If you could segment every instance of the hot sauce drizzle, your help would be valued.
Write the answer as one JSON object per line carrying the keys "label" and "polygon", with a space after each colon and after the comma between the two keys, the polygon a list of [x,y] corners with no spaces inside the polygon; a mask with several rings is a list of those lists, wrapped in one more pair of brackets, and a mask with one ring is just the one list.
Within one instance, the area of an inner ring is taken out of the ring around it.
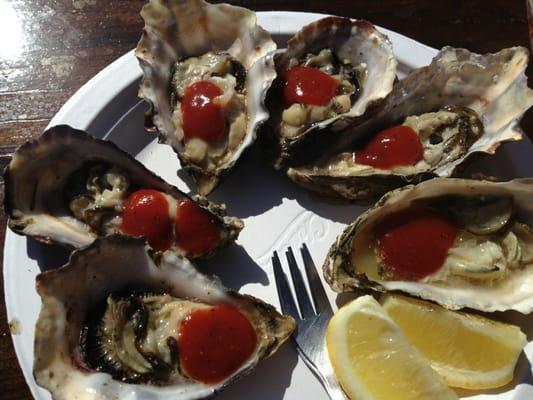
{"label": "hot sauce drizzle", "polygon": [[172,223],[169,214],[169,207],[168,202],[162,193],[155,190],[147,189],[141,189],[131,194],[126,200],[123,205],[121,231],[129,235],[136,236],[144,236],[152,248],[157,250],[164,251],[170,248],[173,239],[172,234]]}
{"label": "hot sauce drizzle", "polygon": [[210,309],[193,311],[181,323],[179,332],[178,345],[180,361],[181,366],[188,376],[196,380],[209,384],[217,383],[233,374],[254,352],[257,342],[257,335],[254,328],[246,317],[231,305],[220,305]]}
{"label": "hot sauce drizzle", "polygon": [[369,165],[376,168],[387,169],[397,166],[405,166],[414,165],[423,158],[423,147],[420,141],[419,137],[413,129],[407,126],[399,125],[382,131],[373,137],[365,144],[363,148],[354,152],[353,161],[359,164]]}
{"label": "hot sauce drizzle", "polygon": [[225,137],[226,133],[224,117],[223,111],[218,104],[213,103],[213,99],[223,93],[219,87],[213,83],[208,81],[198,81],[187,87],[181,105],[184,136],[185,140],[195,137],[199,138],[209,143],[220,141]]}
{"label": "hot sauce drizzle", "polygon": [[285,70],[282,75],[283,79],[283,96],[286,107],[296,103],[301,103],[315,105],[324,105],[333,97],[338,93],[340,83],[334,78],[319,69],[310,67],[303,67],[299,66]]}
{"label": "hot sauce drizzle", "polygon": [[206,211],[190,200],[183,200],[178,203],[176,214],[175,231],[176,243],[189,253],[197,255],[207,253],[215,248],[220,243],[220,232],[212,217]]}
{"label": "hot sauce drizzle", "polygon": [[419,280],[435,272],[441,268],[445,261],[449,250],[452,246],[459,231],[455,224],[437,213],[427,208],[411,208],[388,215],[382,219],[374,232],[379,255],[385,265],[387,272],[392,274],[393,279]]}

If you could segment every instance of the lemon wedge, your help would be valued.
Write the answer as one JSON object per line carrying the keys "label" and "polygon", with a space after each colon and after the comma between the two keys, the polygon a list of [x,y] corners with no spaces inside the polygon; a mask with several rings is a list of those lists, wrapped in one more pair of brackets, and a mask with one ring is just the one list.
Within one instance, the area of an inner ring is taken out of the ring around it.
{"label": "lemon wedge", "polygon": [[432,366],[445,380],[449,386],[471,389],[484,389],[500,387],[511,381],[518,358],[527,341],[525,334],[516,326],[491,320],[481,316],[459,312],[450,311],[428,302],[399,296],[393,296],[384,301],[383,307],[400,328],[411,343],[430,361]]}
{"label": "lemon wedge", "polygon": [[448,388],[443,380],[431,367],[429,363],[414,346],[409,343],[395,323],[388,316],[379,303],[370,296],[362,296],[340,308],[330,321],[327,329],[326,338],[327,349],[335,373],[343,389],[351,399],[367,400],[426,400],[457,399],[455,392]]}

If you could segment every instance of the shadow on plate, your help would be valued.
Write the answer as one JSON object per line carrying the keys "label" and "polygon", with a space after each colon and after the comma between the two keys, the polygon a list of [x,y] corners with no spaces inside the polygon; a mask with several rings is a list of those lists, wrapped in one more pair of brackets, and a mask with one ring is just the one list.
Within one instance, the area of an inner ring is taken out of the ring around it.
{"label": "shadow on plate", "polygon": [[516,142],[503,143],[498,149],[494,155],[490,155],[482,154],[465,164],[466,168],[462,175],[466,177],[479,173],[485,175],[498,177],[501,180],[509,180],[517,178],[529,177],[533,175],[533,165],[530,160],[533,149],[533,144],[525,137],[522,141]]}
{"label": "shadow on plate", "polygon": [[345,223],[351,222],[360,213],[368,207],[355,205],[343,200],[323,197],[307,191],[293,183],[284,173],[275,170],[264,162],[262,153],[257,143],[244,157],[236,168],[208,198],[214,202],[226,203],[229,215],[236,215],[243,218],[259,215],[273,208],[282,204],[284,200],[293,200],[299,203],[302,207],[330,220]]}
{"label": "shadow on plate", "polygon": [[[227,204],[228,215],[234,215],[243,218],[260,215],[274,207],[281,205],[284,199],[295,200],[303,207],[331,220],[348,223],[365,208],[352,205],[342,200],[325,198],[306,191],[290,181],[283,173],[275,170],[264,162],[264,156],[260,148],[259,143],[255,143],[250,150],[245,153],[237,165],[209,197],[211,201]],[[110,140],[135,157],[154,140],[154,136],[145,133],[143,129],[144,115],[147,105],[139,101],[117,121],[106,136]],[[176,156],[172,154],[165,162],[190,189],[189,194],[196,194],[196,186],[191,176],[183,169],[179,169],[179,163]]]}
{"label": "shadow on plate", "polygon": [[[258,283],[264,286],[269,285],[269,280],[267,275],[263,269],[257,264],[253,260],[248,254],[243,247],[233,244],[210,259],[192,261],[203,273],[210,274],[214,274],[220,276],[225,285],[236,290],[249,283]],[[41,271],[42,272],[58,268],[67,263],[72,250],[62,246],[45,244],[28,237],[26,243],[26,250],[28,257],[36,261]]]}
{"label": "shadow on plate", "polygon": [[356,291],[350,292],[340,293],[336,296],[335,301],[337,307],[340,308],[343,306],[359,297],[366,295],[372,295],[375,299],[379,301],[379,297],[383,294],[370,290],[361,289]]}
{"label": "shadow on plate", "polygon": [[266,273],[249,255],[243,247],[233,244],[216,255],[212,258],[205,260],[198,260],[194,262],[198,267],[201,272],[208,274],[213,274],[220,277],[225,286],[235,290],[239,290],[243,286],[250,283],[258,283],[264,286],[269,285],[269,280]]}
{"label": "shadow on plate", "polygon": [[30,237],[27,237],[26,244],[26,248],[27,256],[37,262],[39,269],[43,272],[61,267],[68,262],[72,249],[56,245],[49,245],[38,241]]}
{"label": "shadow on plate", "polygon": [[[235,215],[243,218],[259,215],[281,204],[285,199],[297,201],[303,208],[310,210],[321,216],[338,222],[349,223],[367,207],[353,205],[344,200],[327,198],[308,192],[290,181],[283,172],[275,170],[265,162],[263,153],[257,141],[243,156],[237,165],[209,197],[212,201],[226,203],[228,210],[228,215]],[[109,130],[106,138],[112,141],[131,155],[136,156],[154,140],[154,135],[147,134],[143,129],[144,119],[144,113],[147,108],[146,103],[138,101],[125,112]],[[176,156],[172,154],[165,162],[190,189],[189,194],[196,194],[196,187],[190,175],[184,170],[179,168],[179,163]]]}
{"label": "shadow on plate", "polygon": [[285,34],[273,33],[272,38],[277,45],[278,50],[285,49],[287,45],[287,41],[293,37],[295,35],[289,34]]}
{"label": "shadow on plate", "polygon": [[213,399],[220,400],[227,400],[239,398],[245,399],[264,400],[282,399],[286,390],[290,385],[293,371],[298,361],[298,356],[290,341],[283,345],[273,356],[265,360],[262,360],[251,374],[234,383],[219,394],[213,397]]}

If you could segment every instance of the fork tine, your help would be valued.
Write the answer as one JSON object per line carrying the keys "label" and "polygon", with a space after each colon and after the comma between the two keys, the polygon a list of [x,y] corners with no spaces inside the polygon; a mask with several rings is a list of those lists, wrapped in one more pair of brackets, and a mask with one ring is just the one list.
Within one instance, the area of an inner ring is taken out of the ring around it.
{"label": "fork tine", "polygon": [[288,247],[288,249],[286,252],[286,257],[288,262],[291,275],[293,282],[297,300],[300,307],[301,314],[303,319],[311,317],[316,316],[305,286],[303,280],[300,270],[297,264],[291,247]]}
{"label": "fork tine", "polygon": [[304,242],[300,249],[304,263],[306,273],[314,303],[317,313],[328,311],[332,312],[332,309],[314,263],[307,247]]}
{"label": "fork tine", "polygon": [[290,289],[288,284],[287,279],[282,269],[280,260],[276,251],[275,250],[272,259],[272,261],[277,290],[280,301],[281,309],[284,314],[288,314],[298,321],[300,318],[298,310]]}

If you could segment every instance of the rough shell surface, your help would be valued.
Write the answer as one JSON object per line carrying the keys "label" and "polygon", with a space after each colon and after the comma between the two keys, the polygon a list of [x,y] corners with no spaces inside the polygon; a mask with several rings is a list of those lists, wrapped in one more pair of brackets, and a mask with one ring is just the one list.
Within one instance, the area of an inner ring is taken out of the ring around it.
{"label": "rough shell surface", "polygon": [[[202,0],[152,0],[142,8],[141,15],[145,22],[144,30],[135,52],[143,72],[143,76],[138,95],[150,103],[151,108],[147,115],[148,125],[155,127],[160,141],[170,145],[180,158],[182,167],[188,168],[197,180],[212,180],[217,183],[232,168],[244,151],[254,142],[259,125],[269,117],[263,104],[266,92],[276,75],[272,59],[264,56],[277,48],[269,33],[256,24],[256,16],[254,12],[244,8],[223,4],[212,5]],[[240,62],[247,70],[246,86],[247,122],[247,129],[245,138],[228,163],[219,166],[213,174],[208,173],[196,165],[187,163],[180,155],[183,150],[182,144],[176,139],[172,113],[170,87],[174,64],[178,61],[190,57],[202,55],[210,51],[226,51]]]}
{"label": "rough shell surface", "polygon": [[352,242],[362,229],[372,225],[379,219],[388,213],[397,211],[409,206],[412,201],[449,195],[480,196],[509,196],[513,198],[515,209],[520,218],[520,222],[533,226],[533,178],[518,179],[506,182],[496,182],[449,178],[434,178],[416,185],[412,185],[397,189],[386,194],[371,208],[360,216],[344,230],[331,247],[323,266],[324,278],[336,292],[352,291],[358,288],[367,288],[378,291],[401,291],[425,299],[434,301],[450,309],[470,308],[489,312],[511,310],[527,313],[533,312],[533,264],[526,265],[523,269],[514,271],[505,285],[486,286],[460,285],[452,287],[439,286],[435,284],[412,281],[372,281],[365,274],[353,272],[351,260]]}
{"label": "rough shell surface", "polygon": [[[42,305],[35,331],[34,377],[37,383],[50,391],[55,400],[168,399],[195,399],[208,397],[239,377],[247,373],[262,359],[271,355],[290,336],[296,325],[292,318],[280,314],[271,306],[253,297],[239,294],[224,287],[218,278],[200,274],[189,261],[168,251],[158,258],[146,248],[143,240],[115,235],[104,239],[99,239],[87,248],[73,252],[68,264],[59,269],[41,273],[37,278],[37,290],[42,299]],[[93,372],[84,367],[78,347],[80,332],[87,310],[94,304],[104,299],[112,292],[133,287],[161,291],[180,298],[194,299],[207,304],[230,303],[245,314],[255,328],[258,335],[258,346],[253,356],[243,366],[224,382],[210,385],[192,381],[179,387],[171,386],[163,387],[138,384],[128,384],[111,378],[109,374]]]}
{"label": "rough shell surface", "polygon": [[[14,154],[4,173],[6,193],[4,205],[9,227],[17,233],[30,236],[45,243],[54,243],[79,248],[87,245],[96,239],[96,234],[84,223],[74,218],[68,209],[64,195],[64,189],[72,174],[88,162],[104,162],[118,167],[141,187],[155,189],[168,194],[177,199],[190,198],[184,193],[167,183],[146,168],[142,164],[110,142],[95,138],[84,132],[65,125],[60,125],[48,129],[40,137],[21,146]],[[228,232],[227,239],[221,246],[235,240],[244,225],[239,218],[225,216],[225,207],[208,201],[204,198],[198,197],[193,200],[213,215],[220,227]]]}
{"label": "rough shell surface", "polygon": [[275,56],[275,63],[278,74],[288,67],[289,61],[293,58],[300,59],[308,53],[316,54],[325,49],[332,49],[342,60],[348,60],[353,66],[366,65],[366,74],[362,82],[360,95],[348,112],[314,124],[298,136],[289,140],[280,138],[279,131],[282,103],[279,98],[269,98],[277,94],[272,89],[267,98],[267,102],[271,115],[268,123],[265,127],[264,142],[269,152],[273,152],[272,157],[275,168],[282,168],[292,163],[293,154],[292,147],[296,147],[300,141],[311,142],[318,136],[340,131],[351,125],[356,118],[364,114],[367,109],[372,109],[389,94],[392,89],[396,74],[397,61],[394,56],[391,42],[387,36],[379,31],[369,21],[337,17],[326,17],[305,26],[288,41],[286,50]]}
{"label": "rough shell surface", "polygon": [[[507,48],[493,54],[477,54],[464,49],[444,47],[428,66],[414,70],[405,78],[397,83],[376,114],[338,135],[323,136],[323,140],[296,143],[293,150],[295,165],[287,171],[292,180],[308,189],[324,194],[352,199],[361,199],[379,196],[391,189],[411,183],[416,183],[433,176],[453,176],[459,166],[474,153],[493,154],[502,142],[521,140],[522,134],[519,123],[522,116],[533,103],[533,91],[528,88],[525,70],[528,64],[529,52],[523,47]],[[484,133],[461,157],[428,173],[406,176],[390,174],[380,174],[365,176],[353,176],[341,173],[332,174],[327,168],[328,158],[354,147],[358,143],[383,129],[402,122],[407,116],[416,115],[438,110],[446,106],[465,106],[475,111],[483,124]]]}

